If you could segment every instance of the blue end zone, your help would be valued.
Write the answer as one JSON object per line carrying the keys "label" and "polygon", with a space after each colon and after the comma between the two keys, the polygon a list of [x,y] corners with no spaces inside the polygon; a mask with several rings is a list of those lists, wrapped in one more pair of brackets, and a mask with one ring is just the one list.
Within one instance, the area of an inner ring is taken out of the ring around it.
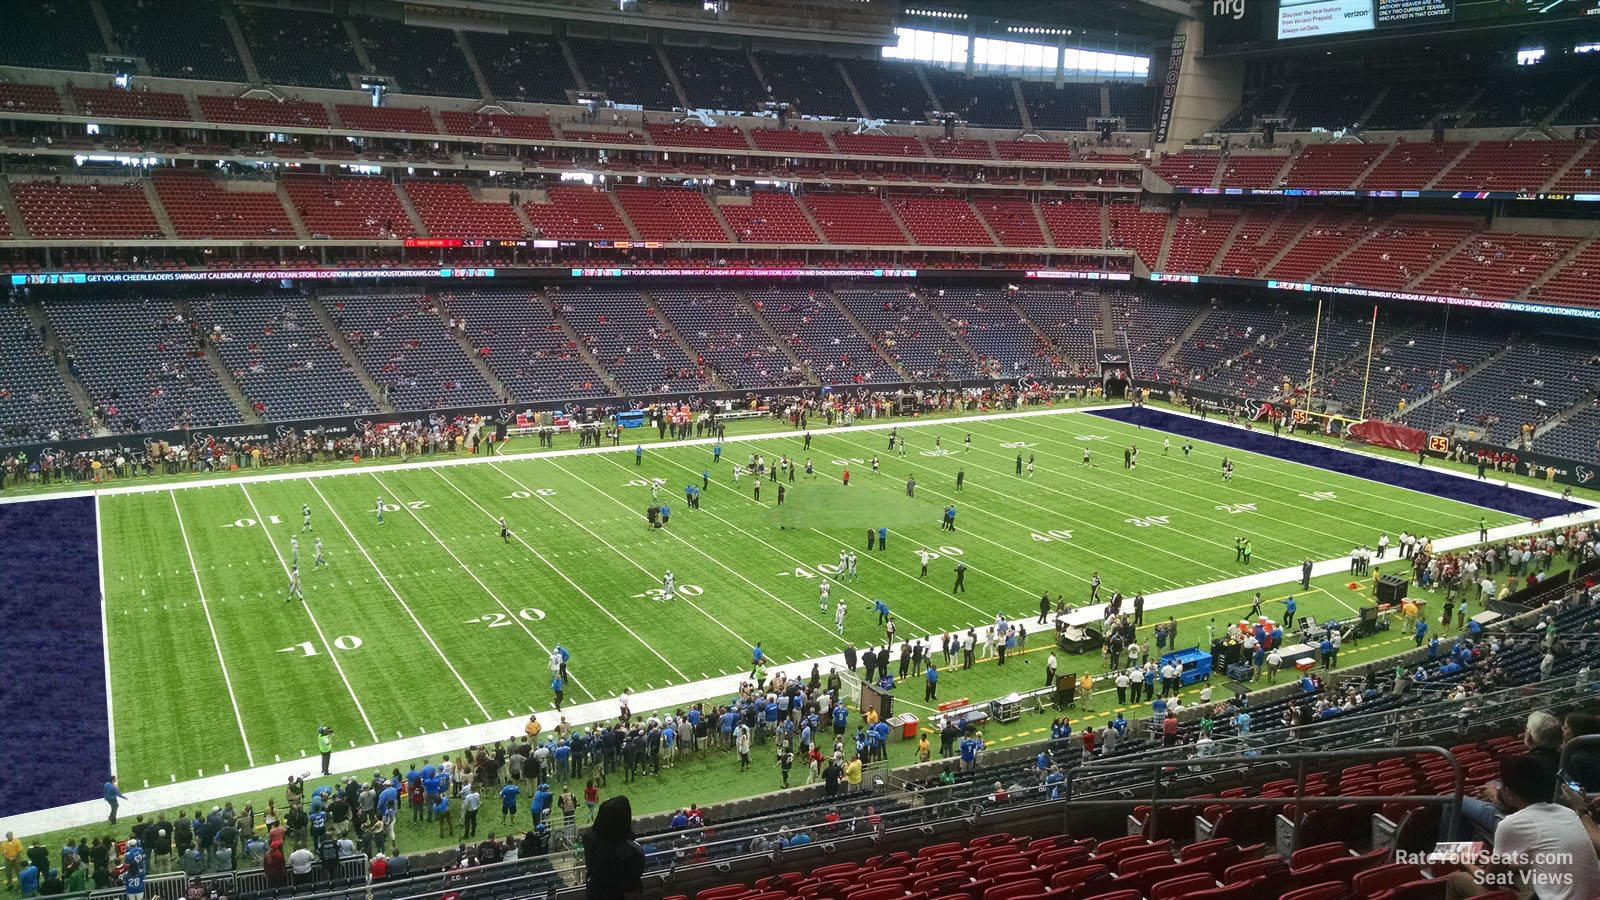
{"label": "blue end zone", "polygon": [[97,798],[109,772],[110,758],[95,506],[93,498],[0,504],[0,617],[0,751],[8,772],[0,781],[0,817]]}
{"label": "blue end zone", "polygon": [[1428,493],[1446,499],[1510,513],[1523,518],[1536,519],[1593,509],[1589,506],[1503,486],[1500,482],[1474,479],[1301,441],[1276,437],[1269,431],[1253,431],[1144,407],[1092,411],[1091,414],[1319,468]]}

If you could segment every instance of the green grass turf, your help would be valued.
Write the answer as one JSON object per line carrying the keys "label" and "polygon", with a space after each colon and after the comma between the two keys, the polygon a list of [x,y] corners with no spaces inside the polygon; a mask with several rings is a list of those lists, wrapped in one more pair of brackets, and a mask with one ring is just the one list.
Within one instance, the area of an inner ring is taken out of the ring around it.
{"label": "green grass turf", "polygon": [[[1127,594],[1186,586],[1337,555],[1403,528],[1441,536],[1513,520],[1507,515],[1230,449],[1239,469],[1232,483],[1220,481],[1220,448],[1198,444],[1192,458],[1160,453],[1160,434],[1097,418],[1068,415],[1019,420],[947,422],[905,427],[909,454],[890,456],[885,431],[817,434],[812,448],[818,478],[798,477],[789,500],[821,519],[780,531],[768,521],[777,494],[768,482],[757,504],[748,477],[732,484],[730,462],[754,451],[805,460],[798,438],[730,444],[698,511],[682,505],[681,485],[711,465],[708,447],[652,447],[637,468],[630,453],[522,460],[425,470],[367,470],[343,476],[102,497],[117,762],[124,784],[137,788],[310,753],[318,725],[334,726],[342,747],[370,744],[549,708],[546,648],[559,640],[574,653],[568,697],[575,703],[743,670],[758,639],[779,664],[838,651],[831,613],[817,611],[818,583],[846,548],[860,554],[860,580],[835,583],[832,594],[851,605],[845,637],[861,646],[882,638],[870,600],[888,601],[906,634],[936,632],[1034,612],[1046,589],[1082,604],[1091,572]],[[917,516],[892,528],[888,551],[866,552],[861,516],[905,503],[905,477],[918,477]],[[671,527],[652,532],[642,518],[652,478],[675,487]],[[298,535],[307,603],[286,603],[284,564]],[[834,459],[853,466],[846,528],[825,519],[841,493]],[[664,604],[648,595],[669,567],[681,586],[678,600]],[[1174,613],[1199,621],[1240,601],[1190,603]],[[1233,537],[1250,535],[1257,551],[1250,567],[1234,562]],[[1145,448],[1138,471],[1122,470],[1119,450],[1131,440]],[[959,506],[957,533],[940,531],[937,512],[949,501]],[[1018,451],[1038,457],[1034,479],[1013,474]],[[967,564],[967,593],[951,595],[953,560]],[[986,696],[953,672],[942,693]],[[324,540],[329,568],[310,569],[314,536]],[[378,495],[398,506],[377,526],[371,509]],[[917,577],[918,549],[937,553],[926,579]],[[301,504],[311,506],[315,531],[299,535]],[[879,477],[854,467],[875,454],[883,460]],[[502,543],[495,518],[507,515],[516,538]],[[1330,615],[1356,605],[1335,592],[1328,599]],[[965,468],[965,491],[954,493],[954,473]],[[1094,465],[1081,464],[1082,447],[1092,448]],[[958,449],[970,430],[974,450]]]}

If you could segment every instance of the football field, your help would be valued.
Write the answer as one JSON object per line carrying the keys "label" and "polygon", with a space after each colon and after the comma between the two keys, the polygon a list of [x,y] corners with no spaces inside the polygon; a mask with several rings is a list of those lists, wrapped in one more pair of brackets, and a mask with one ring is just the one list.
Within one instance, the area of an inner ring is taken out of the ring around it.
{"label": "football field", "polygon": [[[165,784],[314,754],[318,726],[332,726],[341,750],[546,712],[552,705],[547,657],[558,642],[571,653],[567,703],[580,703],[748,672],[755,642],[778,666],[884,641],[872,601],[888,603],[903,638],[986,625],[999,613],[1031,623],[1044,591],[1084,606],[1093,575],[1126,595],[1169,591],[1334,557],[1405,530],[1439,537],[1517,521],[1514,515],[1310,466],[1194,441],[1110,419],[1070,412],[1010,418],[898,421],[906,455],[888,449],[889,431],[864,428],[819,431],[807,453],[798,434],[728,440],[717,463],[709,443],[648,444],[638,462],[632,449],[348,472],[104,495],[99,500],[114,760],[125,787]],[[782,454],[801,467],[778,510],[778,485],[732,474],[754,452],[775,463]],[[655,481],[672,514],[668,527],[652,530],[644,519]],[[1200,599],[1169,612],[1195,619],[1219,608]],[[687,508],[684,486],[709,478],[699,510]],[[290,600],[288,571],[299,561],[305,601]],[[1234,558],[1236,537],[1249,537],[1254,553],[1248,565]],[[867,530],[887,528],[887,548],[867,551]],[[1354,605],[1328,594],[1327,615],[1351,615]],[[855,579],[837,571],[846,550],[859,557]],[[952,593],[956,564],[966,565],[965,592]],[[836,632],[834,603],[848,604],[842,636]],[[1140,447],[1137,469],[1123,467],[1123,450]],[[956,531],[941,528],[943,510],[956,506]],[[945,693],[959,697],[961,672],[950,672]],[[677,584],[672,600],[660,596],[667,569]],[[1236,463],[1231,482],[1220,474],[1224,454]],[[834,602],[818,609],[824,580]],[[319,538],[326,564],[314,564]]]}

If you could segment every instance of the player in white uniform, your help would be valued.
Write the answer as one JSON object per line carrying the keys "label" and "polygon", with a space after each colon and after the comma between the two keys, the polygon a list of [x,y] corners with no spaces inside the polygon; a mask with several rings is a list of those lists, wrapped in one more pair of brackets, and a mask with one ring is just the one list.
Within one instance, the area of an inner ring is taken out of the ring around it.
{"label": "player in white uniform", "polygon": [[819,583],[819,606],[821,610],[825,612],[828,608],[831,586],[828,580],[824,579]]}
{"label": "player in white uniform", "polygon": [[376,500],[375,511],[377,524],[382,525],[384,522],[384,503],[381,497]]}
{"label": "player in white uniform", "polygon": [[848,554],[847,565],[847,570],[850,580],[854,581],[858,580],[857,563],[857,555],[853,552]]}
{"label": "player in white uniform", "polygon": [[500,531],[500,535],[505,543],[509,543],[510,531],[506,520],[503,516],[499,518]]}
{"label": "player in white uniform", "polygon": [[846,602],[841,598],[835,609],[835,619],[836,631],[839,635],[843,635],[844,631],[844,624],[846,616]]}
{"label": "player in white uniform", "polygon": [[875,455],[871,460],[871,466],[874,474],[880,474],[879,467],[879,460]]}
{"label": "player in white uniform", "polygon": [[805,473],[808,478],[814,478],[815,474],[812,459],[808,456],[805,462]]}
{"label": "player in white uniform", "polygon": [[314,542],[314,568],[320,568],[326,565],[323,552],[323,545],[319,536]]}
{"label": "player in white uniform", "polygon": [[297,567],[299,558],[299,549],[297,537],[291,535],[291,548],[292,564]]}
{"label": "player in white uniform", "polygon": [[650,485],[652,500],[658,500],[660,488],[660,481],[652,479]]}
{"label": "player in white uniform", "polygon": [[670,601],[675,599],[675,579],[671,570],[667,570],[664,575],[662,588],[661,601]]}
{"label": "player in white uniform", "polygon": [[1091,461],[1091,452],[1087,445],[1083,450],[1082,461],[1083,465],[1090,465]]}
{"label": "player in white uniform", "polygon": [[304,597],[301,589],[299,568],[296,566],[291,569],[288,591],[286,602],[290,602],[297,598],[303,601]]}
{"label": "player in white uniform", "polygon": [[311,513],[308,505],[303,504],[302,510],[303,520],[302,531],[308,531],[312,529],[311,520]]}
{"label": "player in white uniform", "polygon": [[1034,476],[1035,472],[1035,460],[1033,455],[1030,455],[1026,464],[1026,475],[1030,478]]}
{"label": "player in white uniform", "polygon": [[1170,438],[1163,438],[1163,455],[1169,454],[1170,450]]}
{"label": "player in white uniform", "polygon": [[838,574],[842,577],[848,572],[848,551],[842,548],[839,552],[837,567],[838,565]]}
{"label": "player in white uniform", "polygon": [[732,467],[733,479],[736,485],[739,482],[742,471],[742,467],[736,463]]}

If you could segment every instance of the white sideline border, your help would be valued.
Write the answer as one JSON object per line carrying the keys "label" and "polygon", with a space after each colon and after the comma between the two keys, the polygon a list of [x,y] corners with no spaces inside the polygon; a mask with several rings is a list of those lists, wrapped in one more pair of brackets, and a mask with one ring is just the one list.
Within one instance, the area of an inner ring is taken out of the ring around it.
{"label": "white sideline border", "polygon": [[[346,467],[315,472],[280,472],[209,478],[185,484],[138,484],[0,499],[4,502],[28,502],[86,496],[95,498],[97,543],[101,534],[98,512],[100,496],[314,478],[372,474],[374,468],[391,471],[493,463],[500,461],[632,452],[633,448],[623,445],[406,462],[373,467]],[[313,776],[309,759],[297,759],[128,792],[118,813],[136,815],[279,786],[290,776]],[[335,752],[336,771],[357,772],[390,766],[397,761],[454,752],[466,746],[520,736],[527,718],[520,716]],[[1146,595],[1146,610],[1154,610],[1215,596],[1299,581],[1298,565]],[[95,825],[105,820],[105,801],[96,799],[0,818],[0,830],[27,835]],[[642,711],[683,706],[736,692],[745,675],[739,673],[632,694],[631,707]],[[1126,403],[984,414],[968,417],[920,421],[901,419],[813,429],[814,434],[836,431],[871,431],[1038,417],[1125,408]],[[617,718],[618,705],[614,697],[536,714],[546,730],[552,729],[563,715],[575,726]],[[1536,525],[1527,520],[1489,529],[1491,542],[1597,520],[1591,511],[1600,504],[1574,499],[1592,510],[1547,518]],[[1475,531],[1434,540],[1435,548],[1446,551],[1477,544]],[[1347,555],[1314,562],[1313,577],[1348,571]],[[843,668],[842,654],[787,663],[803,673],[813,664]],[[799,433],[792,429],[737,437],[734,442],[794,438]],[[652,444],[653,449],[711,445],[718,440],[714,437]],[[1354,453],[1389,462],[1401,461],[1369,451],[1332,447],[1296,436],[1299,440],[1339,452]],[[1075,624],[1097,620],[1099,610],[1084,608],[1067,617]],[[1557,498],[1558,493],[1531,486],[1502,482],[1505,487]],[[109,645],[106,641],[108,716],[110,712]],[[101,564],[103,630],[105,611],[103,554]],[[1472,475],[1439,468],[1443,472],[1476,481]],[[1027,621],[1037,612],[1025,610],[1018,620]],[[1189,413],[1161,410],[1178,416]],[[115,762],[114,731],[111,752]]]}

